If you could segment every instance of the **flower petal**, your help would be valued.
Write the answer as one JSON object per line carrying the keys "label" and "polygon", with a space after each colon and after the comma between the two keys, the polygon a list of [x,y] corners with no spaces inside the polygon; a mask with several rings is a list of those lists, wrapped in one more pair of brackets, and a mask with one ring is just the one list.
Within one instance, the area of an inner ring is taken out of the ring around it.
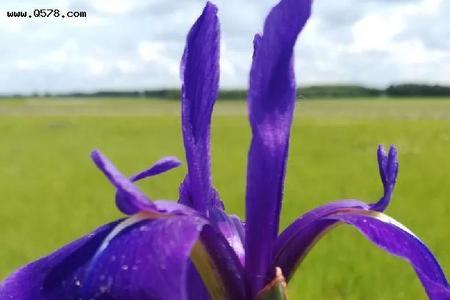
{"label": "flower petal", "polygon": [[296,92],[293,65],[293,49],[298,35],[309,17],[311,8],[311,0],[283,0],[272,9],[265,21],[263,34],[255,36],[253,61],[250,74],[249,92],[248,101],[250,122],[253,135],[248,157],[246,204],[246,231],[246,268],[251,280],[253,295],[264,285],[263,276],[269,262],[274,241],[278,233],[279,217],[289,140],[290,129],[295,102]]}
{"label": "flower petal", "polygon": [[100,151],[96,150],[91,153],[92,159],[97,166],[106,176],[122,195],[120,199],[121,201],[117,203],[119,209],[126,214],[133,214],[142,211],[155,211],[157,210],[154,204],[146,197],[144,193],[137,188],[129,179],[122,174],[120,172]]}
{"label": "flower petal", "polygon": [[382,146],[380,145],[377,152],[378,162],[380,175],[383,185],[384,189],[384,193],[378,202],[371,205],[371,209],[373,210],[382,212],[386,209],[390,202],[395,185],[397,177],[399,164],[398,165],[397,151],[395,147],[391,146],[389,150],[389,154],[387,155],[384,150]]}
{"label": "flower petal", "polygon": [[214,226],[206,225],[201,233],[200,239],[195,245],[191,257],[193,262],[209,293],[211,299],[218,300],[243,300],[247,299],[246,280],[243,267],[238,257],[220,231]]}
{"label": "flower petal", "polygon": [[145,178],[157,175],[165,172],[177,167],[181,165],[181,163],[179,159],[175,157],[172,157],[168,156],[170,157],[165,157],[159,160],[155,163],[149,168],[135,175],[130,178],[131,181],[134,182],[141,180]]}
{"label": "flower petal", "polygon": [[210,211],[209,220],[222,234],[225,238],[238,257],[242,265],[246,264],[245,263],[244,238],[244,228],[242,223],[237,216],[232,215],[230,216],[225,213],[222,209],[212,208]]}
{"label": "flower petal", "polygon": [[[362,234],[376,245],[391,254],[405,259],[412,265],[422,283],[429,298],[437,300],[450,299],[450,288],[443,272],[436,259],[426,245],[407,228],[393,219],[382,213],[374,211],[358,208],[348,208],[339,210],[325,216],[306,226],[301,230],[297,232],[297,235],[310,235],[310,233],[315,227],[323,225],[323,222],[343,222],[351,225],[358,229]],[[278,252],[275,258],[274,264],[283,268],[288,263],[286,257],[293,256],[295,252],[299,249],[295,244],[296,237],[291,237],[291,242],[279,248],[280,252]],[[296,264],[292,260],[288,264]]]}
{"label": "flower petal", "polygon": [[81,283],[83,287],[82,292],[82,299],[156,299],[181,300],[186,299],[186,280],[187,268],[191,251],[207,221],[203,218],[190,216],[177,216],[166,218],[160,218],[152,220],[146,220],[124,227],[122,231],[109,240],[106,246],[101,248],[92,261],[88,271]]}
{"label": "flower petal", "polygon": [[[343,200],[330,203],[314,209],[303,215],[286,228],[280,235],[276,241],[274,249],[274,257],[271,268],[280,267],[285,277],[290,280],[297,266],[302,262],[304,258],[315,243],[324,233],[335,225],[337,221],[330,220],[325,218],[330,215],[335,214],[350,208],[357,208],[369,210],[370,206],[363,202],[356,200]],[[270,278],[272,274],[268,274],[267,277]]]}
{"label": "flower petal", "polygon": [[[360,201],[354,200],[345,200],[330,203],[312,210],[291,224],[278,238],[275,245],[275,256],[284,256],[284,258],[276,258],[275,261],[279,260],[283,261],[283,271],[287,278],[291,277],[294,270],[306,255],[315,242],[329,229],[336,225],[337,221],[327,220],[322,219],[328,215],[332,215],[349,208],[356,208],[381,211],[385,209],[389,203],[395,185],[398,169],[397,151],[392,145],[388,156],[380,145],[377,151],[378,162],[381,180],[383,184],[384,190],[383,195],[379,201],[370,205]],[[295,251],[283,251],[285,247],[297,248]]]}
{"label": "flower petal", "polygon": [[[129,180],[132,182],[134,182],[150,177],[163,173],[176,167],[180,166],[181,162],[175,157],[166,157],[161,159],[154,164],[149,168],[133,176]],[[126,214],[133,214],[138,211],[135,209],[140,209],[138,205],[135,204],[133,198],[131,197],[121,189],[117,189],[115,197],[117,208],[118,206],[119,210]]]}
{"label": "flower petal", "polygon": [[219,25],[216,6],[208,2],[205,7],[202,14],[195,23],[188,34],[186,47],[184,51],[181,67],[182,85],[182,129],[187,161],[188,174],[189,180],[185,183],[188,187],[190,198],[180,198],[182,203],[191,206],[202,213],[206,213],[211,204],[211,200],[213,192],[210,165],[210,126],[213,107],[218,94],[219,72]]}
{"label": "flower petal", "polygon": [[81,280],[83,273],[87,266],[106,236],[111,232],[120,221],[118,221],[103,226],[97,229],[92,233],[81,238],[69,244],[49,255],[25,266],[16,271],[4,280],[0,285],[0,299],[35,300],[56,300],[65,299],[69,300],[74,299],[78,300],[78,292],[80,288]]}

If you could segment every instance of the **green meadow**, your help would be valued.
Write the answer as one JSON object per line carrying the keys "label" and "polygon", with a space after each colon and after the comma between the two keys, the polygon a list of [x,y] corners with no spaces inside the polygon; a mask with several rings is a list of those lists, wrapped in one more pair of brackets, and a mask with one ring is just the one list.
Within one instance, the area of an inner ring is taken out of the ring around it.
{"label": "green meadow", "polygon": [[[179,103],[175,101],[135,100],[126,99],[120,100],[0,100],[0,280],[20,265],[42,256],[105,223],[121,216],[113,204],[114,189],[90,161],[89,154],[92,149],[99,148],[127,175],[138,171],[165,155],[175,155],[185,161],[181,136]],[[450,277],[450,101],[425,99],[377,100],[358,99],[354,100],[320,100],[299,102],[292,130],[281,226],[285,226],[309,209],[333,200],[355,198],[373,202],[381,196],[382,188],[377,169],[376,148],[378,144],[395,144],[399,150],[400,169],[397,188],[387,213],[406,225],[426,242],[440,261],[444,270]],[[289,287],[290,299],[427,299],[413,271],[405,261],[388,255],[372,245],[353,228],[343,225],[333,230],[317,243],[298,270]],[[212,156],[213,180],[228,210],[243,217],[247,150],[250,138],[245,102],[228,102],[217,103],[212,126]],[[183,167],[138,184],[153,199],[177,199],[178,186],[187,170]]]}

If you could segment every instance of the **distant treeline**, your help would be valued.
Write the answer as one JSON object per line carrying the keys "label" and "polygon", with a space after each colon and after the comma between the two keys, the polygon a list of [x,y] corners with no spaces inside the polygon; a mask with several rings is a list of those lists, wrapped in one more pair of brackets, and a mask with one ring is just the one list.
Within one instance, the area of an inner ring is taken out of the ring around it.
{"label": "distant treeline", "polygon": [[378,89],[355,85],[325,85],[311,86],[298,89],[297,93],[299,97],[304,99],[313,98],[336,98],[379,97],[450,97],[450,86],[418,84],[399,84],[397,85],[391,85],[385,89]]}
{"label": "distant treeline", "polygon": [[[298,89],[297,94],[299,98],[304,99],[327,98],[342,98],[389,97],[450,97],[450,86],[419,84],[400,84],[396,85],[391,85],[385,89],[380,89],[372,88],[356,85],[321,85],[302,87]],[[169,99],[180,99],[180,90],[176,89],[162,89],[160,90],[130,91],[102,91],[89,93],[43,94],[33,94],[32,97],[43,97],[47,98],[52,97],[68,97],[75,98],[80,97],[84,98],[88,97],[109,98],[146,98]],[[247,98],[247,92],[244,90],[233,90],[229,89],[220,92],[219,98],[226,100],[240,100]],[[19,95],[0,96],[1,97],[13,98],[30,97],[28,96]]]}

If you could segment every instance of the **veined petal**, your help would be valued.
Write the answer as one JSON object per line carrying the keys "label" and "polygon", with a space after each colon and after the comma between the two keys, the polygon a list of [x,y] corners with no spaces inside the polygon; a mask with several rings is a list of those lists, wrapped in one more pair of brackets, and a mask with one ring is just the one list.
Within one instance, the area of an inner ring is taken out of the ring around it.
{"label": "veined petal", "polygon": [[91,153],[92,159],[97,166],[122,195],[120,199],[121,201],[117,203],[119,209],[126,214],[133,214],[139,211],[157,211],[156,207],[150,201],[141,190],[137,188],[134,184],[115,167],[100,151],[96,150]]}
{"label": "veined petal", "polygon": [[[270,268],[281,267],[285,277],[290,280],[294,272],[315,243],[329,229],[336,225],[337,221],[326,219],[327,216],[335,214],[350,208],[358,208],[366,210],[370,209],[369,205],[361,201],[355,200],[343,200],[330,203],[314,209],[305,214],[295,221],[282,232],[276,241],[274,249],[274,257]],[[267,278],[272,277],[268,273]]]}
{"label": "veined petal", "polygon": [[236,254],[241,263],[243,267],[245,263],[244,238],[244,228],[242,223],[237,216],[232,215],[232,216],[227,215],[222,209],[212,208],[210,210],[209,221],[220,231]]}
{"label": "veined petal", "polygon": [[267,269],[272,253],[273,242],[277,236],[288,147],[290,130],[295,103],[296,93],[293,65],[293,49],[298,35],[309,17],[311,9],[311,0],[283,0],[272,9],[265,21],[263,34],[255,36],[253,61],[250,74],[249,93],[248,97],[249,117],[252,130],[252,139],[248,156],[246,203],[246,269],[251,281],[253,295],[264,286],[264,273]]}
{"label": "veined petal", "polygon": [[[378,146],[377,155],[380,175],[384,190],[383,195],[379,201],[370,205],[358,200],[345,200],[330,203],[312,210],[291,224],[278,238],[275,245],[275,261],[283,261],[283,272],[289,280],[297,266],[303,259],[314,244],[326,231],[336,225],[337,221],[327,220],[323,220],[326,216],[334,214],[349,208],[358,208],[366,210],[370,210],[383,211],[388,206],[395,185],[398,169],[397,150],[391,145],[389,155],[386,154],[382,146]],[[288,247],[297,249],[294,251],[284,251]]]}
{"label": "veined petal", "polygon": [[[149,168],[129,178],[130,182],[134,182],[150,177],[163,173],[172,169],[176,167],[180,166],[181,162],[175,157],[164,157],[158,161]],[[123,189],[118,189],[115,196],[116,204],[120,211],[126,214],[134,214],[140,209],[133,199],[133,197],[130,197],[129,193],[124,192]]]}
{"label": "veined petal", "polygon": [[[443,272],[436,259],[423,242],[408,229],[404,226],[388,216],[379,212],[358,208],[350,208],[337,211],[321,218],[319,222],[327,221],[334,222],[343,222],[353,226],[372,242],[382,249],[393,255],[398,256],[408,261],[415,270],[429,298],[433,300],[439,300],[450,299],[450,288]],[[297,250],[292,243],[291,245],[282,249],[286,257],[293,254]],[[312,228],[321,224],[316,222],[315,224],[311,224],[303,230],[298,232],[298,235],[308,235]],[[275,265],[286,265],[287,261],[282,258],[284,255],[275,256]],[[296,240],[294,236],[292,240]]]}
{"label": "veined petal", "polygon": [[120,221],[117,221],[98,228],[94,232],[79,239],[69,244],[49,255],[25,266],[16,271],[4,280],[0,285],[0,299],[33,300],[59,300],[63,299],[72,300],[79,300],[78,293],[80,288],[82,277],[87,266],[106,236],[111,232]]}
{"label": "veined petal", "polygon": [[206,225],[201,233],[200,239],[194,246],[191,257],[194,264],[208,291],[209,295],[212,300],[243,300],[247,299],[246,279],[243,266],[233,249],[220,231],[214,226]]}
{"label": "veined petal", "polygon": [[245,277],[243,268],[245,259],[244,255],[243,242],[244,238],[243,231],[243,225],[237,216],[228,216],[221,208],[211,208],[209,217],[210,225],[205,227],[200,239],[194,247],[191,257],[196,267],[190,266],[188,277],[188,291],[190,300],[213,299],[223,300],[228,299],[246,299]]}
{"label": "veined petal", "polygon": [[195,23],[188,34],[186,47],[183,56],[181,66],[182,88],[182,129],[187,161],[188,174],[185,183],[189,197],[180,197],[181,203],[191,206],[200,212],[205,214],[212,205],[211,201],[213,191],[210,166],[210,126],[213,107],[218,94],[219,74],[219,25],[216,6],[208,2],[205,7],[202,14]]}
{"label": "veined petal", "polygon": [[181,300],[186,299],[186,282],[187,268],[191,251],[207,221],[201,217],[187,216],[173,216],[173,217],[145,220],[126,226],[117,234],[108,240],[106,247],[101,247],[92,261],[82,283],[82,299],[156,299]]}

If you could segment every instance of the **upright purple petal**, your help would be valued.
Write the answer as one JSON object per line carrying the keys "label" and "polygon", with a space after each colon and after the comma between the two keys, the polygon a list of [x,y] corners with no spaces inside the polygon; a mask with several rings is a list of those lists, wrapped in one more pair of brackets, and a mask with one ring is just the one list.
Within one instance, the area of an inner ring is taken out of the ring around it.
{"label": "upright purple petal", "polygon": [[96,150],[91,153],[92,159],[97,166],[122,195],[121,202],[117,203],[120,210],[126,214],[133,214],[142,211],[156,211],[156,207],[150,201],[143,192],[138,189],[129,179],[122,174],[120,172],[100,151]]}
{"label": "upright purple petal", "polygon": [[263,34],[255,36],[253,61],[250,74],[249,93],[248,97],[249,115],[252,132],[252,140],[248,157],[246,204],[246,268],[252,285],[253,295],[265,284],[264,277],[271,255],[273,244],[278,232],[279,218],[281,204],[290,130],[295,102],[296,92],[293,65],[293,50],[297,37],[310,15],[311,7],[311,0],[283,0],[272,9],[265,22]]}
{"label": "upright purple petal", "polygon": [[190,216],[177,216],[150,220],[144,220],[126,227],[109,241],[105,247],[101,247],[99,251],[91,262],[87,273],[81,282],[82,288],[82,299],[156,299],[179,300],[187,299],[186,293],[187,289],[186,282],[187,268],[191,251],[207,221],[203,218]]}
{"label": "upright purple petal", "polygon": [[102,226],[92,233],[81,238],[69,244],[49,255],[25,266],[16,271],[4,280],[0,285],[0,299],[33,300],[79,300],[78,293],[80,288],[82,277],[90,261],[105,238],[115,227],[119,221]]}
{"label": "upright purple petal", "polygon": [[202,14],[195,23],[188,34],[186,47],[184,51],[181,67],[182,87],[182,129],[187,161],[188,179],[184,184],[187,190],[184,194],[190,197],[181,197],[180,201],[184,204],[191,206],[202,213],[207,213],[208,207],[212,206],[211,200],[213,192],[210,165],[210,126],[213,107],[218,94],[219,74],[219,24],[216,6],[208,2],[205,7]]}
{"label": "upright purple petal", "polygon": [[[366,208],[343,208],[336,209],[328,214],[320,214],[316,217],[314,211],[308,215],[289,226],[285,233],[280,237],[280,242],[277,246],[276,254],[272,265],[281,267],[285,271],[289,271],[291,276],[295,268],[307,253],[306,248],[311,248],[316,240],[321,236],[316,233],[317,229],[325,224],[336,224],[336,222],[343,222],[351,225],[358,229],[362,234],[376,245],[391,254],[405,259],[413,266],[429,298],[433,300],[446,300],[450,299],[450,288],[443,272],[436,259],[423,242],[408,229],[393,219],[379,212],[373,211]],[[315,235],[315,240],[306,246],[304,236],[309,237]],[[322,229],[321,234],[326,233]]]}
{"label": "upright purple petal", "polygon": [[381,145],[378,148],[377,155],[380,175],[383,185],[384,191],[383,195],[378,202],[374,203],[371,208],[373,210],[383,212],[387,207],[389,205],[396,182],[398,171],[399,166],[397,156],[397,151],[395,147],[391,146],[389,150],[389,154],[386,153]]}

